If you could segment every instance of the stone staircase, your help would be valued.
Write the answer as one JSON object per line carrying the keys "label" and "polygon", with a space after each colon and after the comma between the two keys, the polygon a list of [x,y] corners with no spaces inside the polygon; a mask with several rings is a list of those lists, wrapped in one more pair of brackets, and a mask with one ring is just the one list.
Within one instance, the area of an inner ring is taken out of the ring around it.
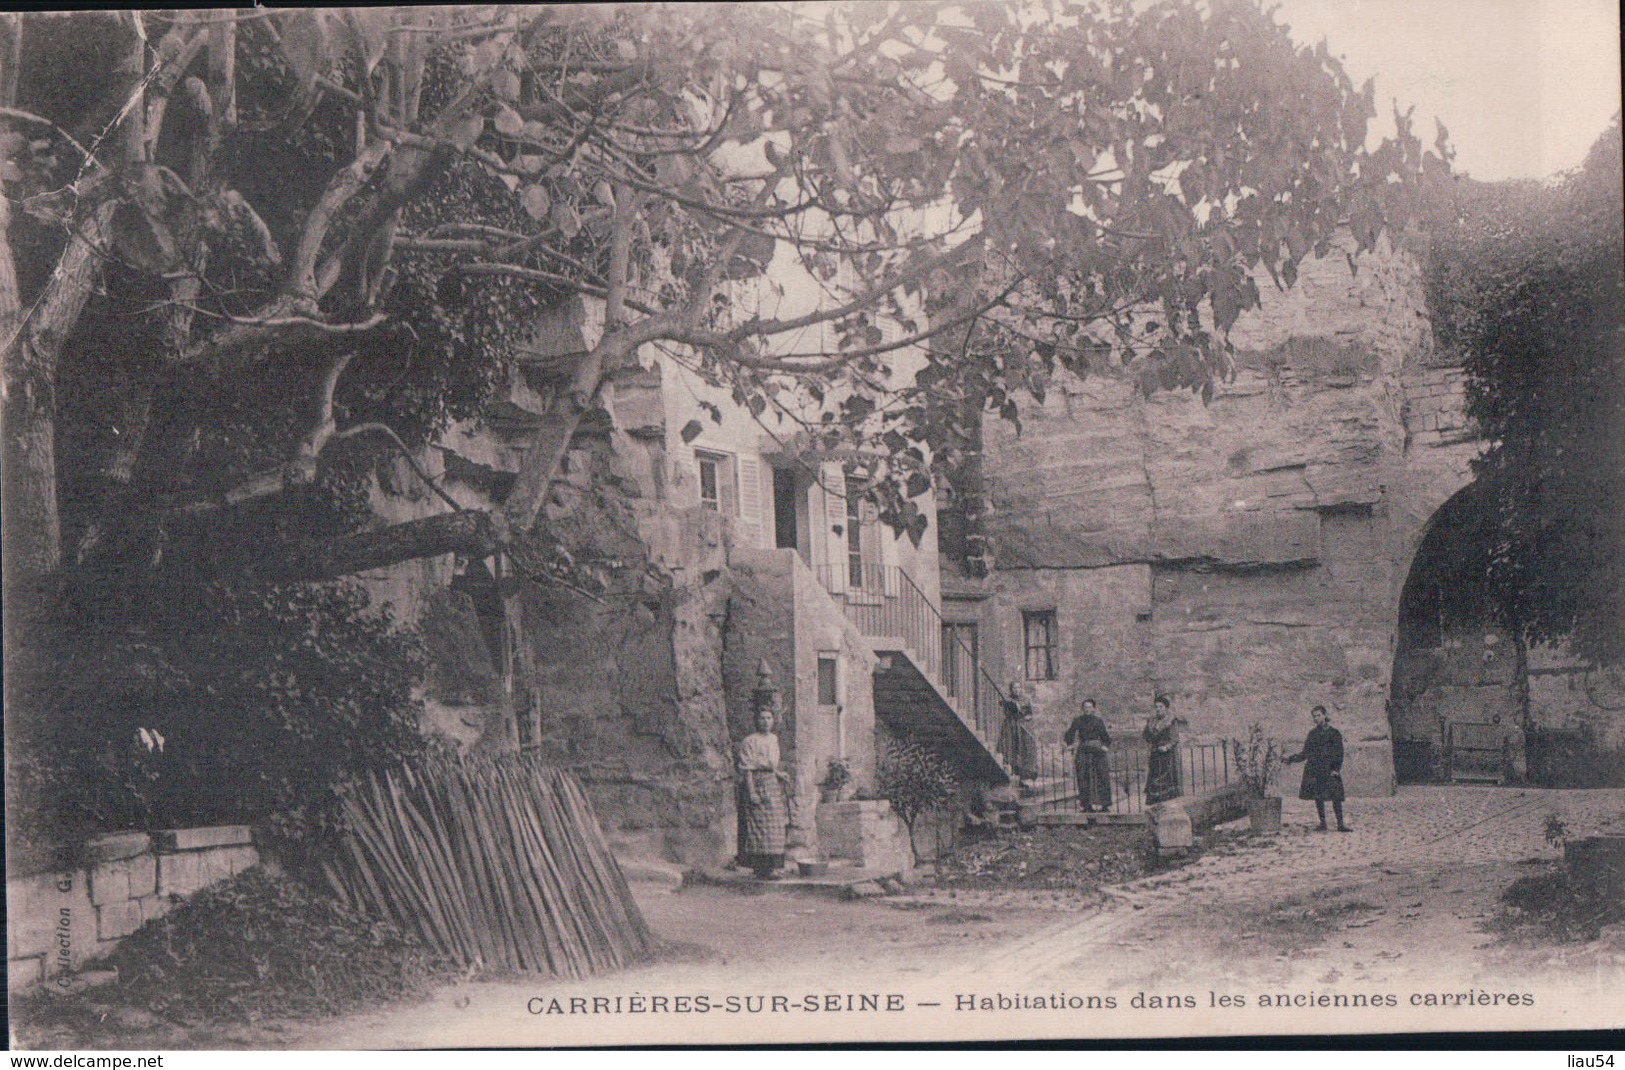
{"label": "stone staircase", "polygon": [[894,566],[865,566],[860,574],[822,572],[819,579],[866,638],[880,661],[874,680],[876,714],[898,737],[923,743],[952,758],[969,778],[987,784],[1007,784],[1014,776],[999,757],[996,743],[1003,695],[969,650],[957,642],[954,649],[944,650],[942,617],[937,607],[903,570]]}

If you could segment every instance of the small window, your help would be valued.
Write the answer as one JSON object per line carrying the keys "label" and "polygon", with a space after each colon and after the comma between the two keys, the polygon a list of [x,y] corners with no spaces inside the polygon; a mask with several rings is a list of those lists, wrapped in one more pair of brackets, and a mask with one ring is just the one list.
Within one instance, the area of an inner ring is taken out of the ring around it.
{"label": "small window", "polygon": [[720,511],[720,499],[719,488],[720,484],[718,459],[701,455],[697,460],[699,471],[699,492],[701,505],[714,511]]}
{"label": "small window", "polygon": [[726,454],[703,452],[695,452],[698,477],[698,494],[701,507],[728,515],[737,515],[737,487],[733,457]]}
{"label": "small window", "polygon": [[839,704],[837,668],[837,661],[834,655],[822,655],[818,658],[817,669],[817,703],[822,706],[834,706]]}
{"label": "small window", "polygon": [[1054,610],[1023,611],[1023,626],[1025,653],[1025,675],[1029,680],[1053,680],[1057,678],[1057,639],[1056,614]]}

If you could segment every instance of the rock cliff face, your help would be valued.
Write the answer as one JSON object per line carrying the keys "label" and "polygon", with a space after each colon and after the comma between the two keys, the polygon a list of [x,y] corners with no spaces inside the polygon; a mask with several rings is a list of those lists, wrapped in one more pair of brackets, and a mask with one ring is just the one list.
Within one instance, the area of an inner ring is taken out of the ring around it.
{"label": "rock cliff face", "polygon": [[1057,679],[1034,682],[1042,740],[1055,740],[1084,697],[1096,696],[1115,732],[1136,732],[1156,691],[1169,693],[1197,739],[1239,736],[1255,720],[1280,738],[1295,739],[1308,730],[1310,705],[1328,704],[1353,753],[1347,770],[1354,790],[1386,791],[1392,777],[1388,700],[1398,601],[1417,544],[1433,511],[1466,483],[1478,443],[1463,419],[1460,371],[1427,366],[1432,357],[1417,268],[1409,256],[1384,248],[1352,274],[1342,257],[1310,263],[1295,291],[1266,294],[1266,305],[1237,325],[1238,372],[1207,405],[1187,391],[1142,397],[1119,368],[1051,384],[1043,404],[1027,399],[1021,429],[989,419],[984,440],[985,525],[994,565],[978,621],[1005,678],[1023,671],[1023,612],[1054,610],[1059,630]]}

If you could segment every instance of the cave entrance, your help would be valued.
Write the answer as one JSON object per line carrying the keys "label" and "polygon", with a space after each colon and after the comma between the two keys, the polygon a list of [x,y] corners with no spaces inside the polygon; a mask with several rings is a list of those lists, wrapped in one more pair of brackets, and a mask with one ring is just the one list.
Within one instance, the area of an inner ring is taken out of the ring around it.
{"label": "cave entrance", "polygon": [[1432,517],[1419,545],[1401,595],[1389,709],[1397,780],[1401,783],[1517,782],[1527,779],[1528,658],[1519,638],[1502,623],[1487,577],[1495,523],[1485,495],[1475,483],[1453,495]]}

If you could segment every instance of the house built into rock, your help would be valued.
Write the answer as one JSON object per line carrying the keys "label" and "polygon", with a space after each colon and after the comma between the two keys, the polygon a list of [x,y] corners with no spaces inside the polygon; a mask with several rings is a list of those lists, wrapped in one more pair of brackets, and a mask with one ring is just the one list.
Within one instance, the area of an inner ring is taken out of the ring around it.
{"label": "house built into rock", "polygon": [[[378,595],[423,625],[435,658],[425,697],[431,729],[470,746],[503,733],[579,774],[624,855],[710,865],[733,855],[732,742],[750,730],[749,697],[765,660],[781,690],[780,742],[794,789],[791,852],[866,860],[884,809],[871,803],[861,819],[820,820],[818,783],[843,759],[859,787],[875,787],[877,750],[892,738],[924,742],[951,761],[968,787],[994,787],[1010,779],[996,751],[1001,681],[1024,679],[1037,703],[1039,741],[1052,747],[1086,695],[1097,698],[1115,736],[1135,737],[1154,693],[1169,693],[1197,741],[1240,737],[1254,721],[1283,741],[1301,738],[1311,704],[1328,704],[1348,743],[1347,781],[1355,794],[1462,773],[1470,746],[1501,745],[1538,781],[1540,732],[1586,731],[1591,749],[1621,746],[1616,683],[1551,651],[1525,651],[1468,597],[1440,624],[1441,560],[1458,560],[1479,437],[1464,415],[1464,374],[1434,351],[1415,259],[1386,245],[1351,268],[1343,257],[1309,261],[1291,292],[1273,292],[1234,329],[1239,367],[1206,404],[1190,392],[1142,394],[1120,366],[1050,383],[1042,401],[1025,399],[1021,429],[989,417],[983,427],[980,498],[956,500],[957,523],[933,524],[918,545],[888,529],[857,493],[864,472],[740,406],[671,353],[652,350],[609,385],[576,436],[546,520],[563,551],[610,578],[601,592],[514,581],[514,563],[425,560],[368,577]],[[588,348],[598,329],[590,301],[557,308],[485,420],[445,434],[426,462],[448,494],[470,507],[500,504],[558,380],[559,356]],[[441,508],[402,471],[380,491],[379,513],[396,520]]]}
{"label": "house built into rock", "polygon": [[[1001,784],[1007,776],[992,750],[998,691],[963,652],[944,657],[935,527],[917,544],[886,526],[860,494],[861,467],[818,453],[782,424],[758,419],[671,354],[648,348],[637,369],[616,377],[576,436],[545,518],[551,535],[578,564],[597,567],[608,578],[602,592],[515,580],[523,562],[420,561],[367,576],[375,597],[423,626],[433,661],[425,697],[429,730],[470,747],[495,738],[538,750],[582,779],[609,834],[628,857],[714,865],[733,855],[732,742],[753,729],[749,699],[764,661],[781,691],[779,729],[785,766],[794,784],[790,846],[798,856],[834,855],[895,870],[911,863],[906,841],[875,857],[876,845],[902,835],[882,803],[840,803],[854,813],[820,822],[820,783],[837,760],[851,768],[853,788],[876,788],[877,752],[891,738],[932,744],[968,784]],[[424,465],[447,495],[469,508],[499,505],[542,418],[559,355],[588,349],[599,331],[594,304],[576,300],[543,322],[507,390],[482,421],[452,428],[430,451]],[[381,516],[398,521],[446,508],[414,485],[404,466],[374,503]]]}

